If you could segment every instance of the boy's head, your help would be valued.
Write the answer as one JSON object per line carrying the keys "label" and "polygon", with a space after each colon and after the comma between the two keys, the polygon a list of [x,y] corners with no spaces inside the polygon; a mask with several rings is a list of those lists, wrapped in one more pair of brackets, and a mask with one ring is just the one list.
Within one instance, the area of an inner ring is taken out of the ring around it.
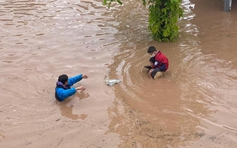
{"label": "boy's head", "polygon": [[157,52],[157,51],[155,47],[154,46],[150,46],[147,51],[153,58],[156,54]]}
{"label": "boy's head", "polygon": [[65,74],[63,74],[58,77],[58,81],[66,85],[68,81],[68,76]]}

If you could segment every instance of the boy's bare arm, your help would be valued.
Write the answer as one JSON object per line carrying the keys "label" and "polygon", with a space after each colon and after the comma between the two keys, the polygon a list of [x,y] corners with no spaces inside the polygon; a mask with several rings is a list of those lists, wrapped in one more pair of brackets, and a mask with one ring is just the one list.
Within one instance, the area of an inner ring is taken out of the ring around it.
{"label": "boy's bare arm", "polygon": [[78,86],[80,87],[76,87],[76,90],[85,90],[85,87],[83,86]]}

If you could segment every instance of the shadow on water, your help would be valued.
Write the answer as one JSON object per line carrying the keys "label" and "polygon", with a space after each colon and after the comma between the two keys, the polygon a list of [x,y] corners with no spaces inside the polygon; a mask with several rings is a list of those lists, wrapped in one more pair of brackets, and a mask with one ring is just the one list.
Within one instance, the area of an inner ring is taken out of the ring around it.
{"label": "shadow on water", "polygon": [[73,109],[74,105],[78,103],[79,100],[87,98],[90,96],[89,94],[84,92],[85,91],[80,91],[80,92],[75,94],[74,96],[69,98],[62,102],[60,102],[56,101],[56,104],[60,107],[61,113],[61,115],[67,118],[74,120],[80,119],[84,120],[89,115],[85,114],[83,114],[77,115],[79,114],[73,114]]}
{"label": "shadow on water", "polygon": [[[193,60],[203,56],[200,45],[200,41],[197,35],[199,33],[197,27],[189,21],[196,15],[192,11],[192,3],[186,1],[183,5],[185,12],[184,18],[180,21],[181,31],[181,39],[176,43],[159,43],[152,41],[147,30],[147,15],[146,10],[142,5],[131,3],[129,6],[125,5],[120,9],[123,11],[114,13],[115,18],[119,18],[119,33],[115,34],[120,43],[120,51],[115,55],[113,64],[109,66],[110,70],[110,77],[123,80],[121,84],[114,86],[116,97],[113,107],[109,108],[109,113],[112,119],[110,126],[110,131],[119,133],[123,141],[119,147],[175,147],[185,145],[185,142],[199,138],[205,135],[200,127],[200,121],[198,117],[207,117],[212,112],[207,108],[206,104],[201,101],[203,98],[202,94],[198,92],[198,85],[196,81],[199,78],[192,74],[194,71],[190,70]],[[170,66],[164,77],[157,81],[147,78],[147,72],[143,66],[148,64],[149,57],[147,53],[147,48],[152,45],[155,46],[165,54],[169,58]]]}

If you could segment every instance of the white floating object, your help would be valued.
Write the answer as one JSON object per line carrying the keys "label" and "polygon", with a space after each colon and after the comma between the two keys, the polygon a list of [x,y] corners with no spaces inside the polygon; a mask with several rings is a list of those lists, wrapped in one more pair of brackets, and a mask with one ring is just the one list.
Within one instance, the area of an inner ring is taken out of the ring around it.
{"label": "white floating object", "polygon": [[122,82],[119,80],[115,79],[111,79],[109,80],[105,80],[105,81],[108,86],[112,86],[112,85]]}

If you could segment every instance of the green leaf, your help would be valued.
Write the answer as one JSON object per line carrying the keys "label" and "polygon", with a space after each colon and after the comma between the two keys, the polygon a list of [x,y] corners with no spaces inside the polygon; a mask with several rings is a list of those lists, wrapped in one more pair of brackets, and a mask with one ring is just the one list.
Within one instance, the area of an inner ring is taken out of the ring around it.
{"label": "green leaf", "polygon": [[102,4],[105,5],[107,4],[107,0],[103,0]]}
{"label": "green leaf", "polygon": [[112,2],[110,1],[108,4],[108,8],[110,8]]}
{"label": "green leaf", "polygon": [[119,0],[116,1],[121,5],[122,5],[122,2]]}

